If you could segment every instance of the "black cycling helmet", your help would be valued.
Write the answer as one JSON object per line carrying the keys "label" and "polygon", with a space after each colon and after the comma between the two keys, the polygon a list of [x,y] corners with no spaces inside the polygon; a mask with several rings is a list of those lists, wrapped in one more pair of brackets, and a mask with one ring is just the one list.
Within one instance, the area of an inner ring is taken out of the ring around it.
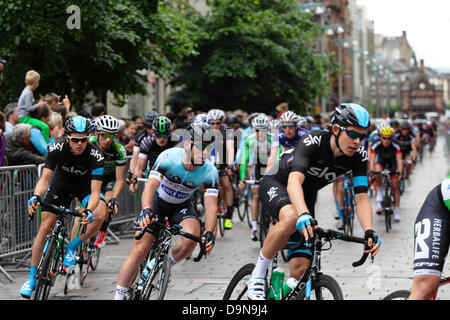
{"label": "black cycling helmet", "polygon": [[400,128],[410,129],[410,123],[406,120],[402,121],[400,124]]}
{"label": "black cycling helmet", "polygon": [[157,134],[167,134],[171,132],[172,128],[172,123],[170,119],[165,116],[158,116],[153,120],[152,127],[153,131]]}
{"label": "black cycling helmet", "polygon": [[342,104],[336,107],[334,112],[332,114],[331,119],[331,123],[339,125],[343,127],[351,126],[355,126],[364,128],[368,128],[370,123],[370,116],[366,109],[361,106],[362,105],[351,103],[346,104]]}
{"label": "black cycling helmet", "polygon": [[87,134],[91,132],[92,125],[91,120],[82,116],[77,116],[69,117],[65,122],[65,132],[66,134],[77,133],[87,133]]}
{"label": "black cycling helmet", "polygon": [[228,115],[227,115],[225,119],[225,123],[228,125],[237,124],[239,124],[239,120],[237,115],[233,113],[232,113]]}
{"label": "black cycling helmet", "polygon": [[214,142],[215,138],[214,131],[211,126],[206,123],[198,122],[197,123],[193,123],[191,124],[186,128],[189,133],[189,137],[192,144],[193,143],[200,142],[204,144],[209,144],[213,142]]}
{"label": "black cycling helmet", "polygon": [[147,112],[144,116],[143,122],[145,126],[151,128],[153,123],[154,119],[159,116],[159,113],[155,111],[152,110],[152,111]]}

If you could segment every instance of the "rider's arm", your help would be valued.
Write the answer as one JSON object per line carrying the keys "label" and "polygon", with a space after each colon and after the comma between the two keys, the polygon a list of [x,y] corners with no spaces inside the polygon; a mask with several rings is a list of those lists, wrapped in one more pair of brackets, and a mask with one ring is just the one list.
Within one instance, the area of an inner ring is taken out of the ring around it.
{"label": "rider's arm", "polygon": [[34,192],[35,195],[43,196],[47,189],[51,178],[54,171],[48,168],[44,168],[42,172],[41,176],[35,187]]}
{"label": "rider's arm", "polygon": [[205,224],[205,231],[207,232],[209,231],[213,233],[217,222],[217,209],[218,211],[217,202],[217,194],[215,195],[205,195],[204,199],[205,209],[206,207]]}
{"label": "rider's arm", "polygon": [[249,140],[250,139],[246,138],[244,144],[243,154],[242,155],[240,165],[240,179],[242,180],[246,178],[247,169],[247,165],[249,160],[250,155]]}
{"label": "rider's arm", "polygon": [[114,187],[113,194],[113,198],[118,199],[121,193],[125,183],[125,176],[126,166],[116,166],[116,181]]}
{"label": "rider's arm", "polygon": [[361,226],[364,231],[368,230],[368,229],[372,230],[373,229],[372,220],[372,208],[367,193],[362,192],[364,193],[359,193],[355,194],[356,206],[356,212]]}
{"label": "rider's arm", "polygon": [[396,157],[397,165],[399,174],[399,178],[402,175],[403,165],[402,155],[401,150],[400,152],[396,152]]}
{"label": "rider's arm", "polygon": [[417,148],[415,140],[413,141],[415,142],[411,142],[411,148],[413,153],[412,158],[414,160],[416,160],[417,156]]}
{"label": "rider's arm", "polygon": [[307,206],[304,198],[304,194],[302,186],[305,179],[305,175],[300,172],[294,171],[289,174],[287,187],[287,191],[289,195],[289,199],[296,209],[299,215],[305,212],[310,212]]}
{"label": "rider's arm", "polygon": [[134,172],[133,171],[134,175],[138,178],[141,178],[142,176],[142,172],[145,168],[147,161],[147,155],[144,154],[140,152],[136,162]]}
{"label": "rider's arm", "polygon": [[142,208],[147,208],[145,207],[152,209],[154,195],[159,186],[161,181],[162,181],[162,174],[156,171],[151,171],[148,179],[142,194],[141,202],[142,204]]}
{"label": "rider's arm", "polygon": [[279,151],[279,147],[273,147],[273,144],[270,151],[270,156],[269,156],[267,164],[266,171],[267,172],[275,165],[277,156],[278,156]]}
{"label": "rider's arm", "polygon": [[102,183],[102,180],[91,179],[91,195],[86,206],[86,209],[91,211],[92,212],[97,207],[100,200],[100,195]]}

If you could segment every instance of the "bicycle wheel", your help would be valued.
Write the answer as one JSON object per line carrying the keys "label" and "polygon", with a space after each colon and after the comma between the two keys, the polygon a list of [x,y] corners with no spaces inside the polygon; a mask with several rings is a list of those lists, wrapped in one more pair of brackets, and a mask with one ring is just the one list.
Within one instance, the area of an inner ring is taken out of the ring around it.
{"label": "bicycle wheel", "polygon": [[353,234],[354,211],[354,207],[352,195],[350,194],[348,190],[345,190],[344,195],[343,217],[344,227],[344,234],[352,236]]}
{"label": "bicycle wheel", "polygon": [[78,255],[78,259],[77,263],[79,267],[80,285],[84,285],[83,284],[87,276],[89,269],[88,259],[89,260],[88,254],[89,256],[88,250],[90,249],[86,246],[88,245],[84,243],[79,247]]}
{"label": "bicycle wheel", "polygon": [[241,300],[246,299],[245,293],[247,292],[247,288],[246,281],[253,271],[255,267],[255,264],[249,263],[240,268],[233,277],[228,285],[223,297],[223,300]]}
{"label": "bicycle wheel", "polygon": [[168,256],[164,255],[153,267],[152,274],[148,279],[142,291],[142,300],[163,300],[166,292],[170,276],[170,272],[171,266]]}
{"label": "bicycle wheel", "polygon": [[405,300],[409,297],[410,293],[410,291],[406,290],[400,290],[393,292],[388,295],[381,300]]}
{"label": "bicycle wheel", "polygon": [[[52,272],[52,259],[55,258],[56,252],[56,243],[52,235],[48,241],[48,245],[46,250],[41,260],[39,269],[36,274],[37,278],[36,287],[34,295],[34,300],[47,300],[49,295],[52,284],[53,277],[56,277],[56,272],[54,275]],[[55,265],[57,265],[57,261],[55,261]]]}
{"label": "bicycle wheel", "polygon": [[[318,276],[318,280],[314,281],[311,288],[311,293],[310,300],[342,300],[344,299],[341,288],[335,279],[327,275],[321,274]],[[305,300],[305,287],[299,293],[296,298],[296,300]]]}
{"label": "bicycle wheel", "polygon": [[225,230],[224,223],[224,214],[222,213],[218,213],[217,216],[217,227],[221,236],[224,237]]}
{"label": "bicycle wheel", "polygon": [[250,187],[248,187],[247,192],[245,207],[246,216],[248,225],[251,229],[252,227],[252,220],[251,207],[250,209],[252,199],[252,195],[250,189]]}

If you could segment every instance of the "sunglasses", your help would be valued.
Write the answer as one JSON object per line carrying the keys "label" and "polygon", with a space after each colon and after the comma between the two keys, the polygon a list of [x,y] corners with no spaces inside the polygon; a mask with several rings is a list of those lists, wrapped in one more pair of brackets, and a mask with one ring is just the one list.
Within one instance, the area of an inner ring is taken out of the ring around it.
{"label": "sunglasses", "polygon": [[381,137],[382,140],[392,140],[392,137]]}
{"label": "sunglasses", "polygon": [[362,134],[352,130],[345,129],[346,134],[352,139],[354,140],[358,138],[362,141],[367,137],[367,135],[366,133],[362,133]]}
{"label": "sunglasses", "polygon": [[109,138],[109,139],[113,140],[114,138],[115,140],[116,134],[110,134],[105,133],[101,134],[101,135],[105,140]]}
{"label": "sunglasses", "polygon": [[161,138],[159,139],[164,138],[166,138],[170,135],[167,133],[156,133],[155,131],[155,137],[157,138]]}
{"label": "sunglasses", "polygon": [[79,143],[80,142],[84,143],[88,141],[89,137],[90,136],[78,137],[74,137],[68,136],[69,140],[75,143]]}
{"label": "sunglasses", "polygon": [[282,129],[283,127],[284,129],[296,127],[296,125],[294,124],[290,124],[292,125],[282,125]]}
{"label": "sunglasses", "polygon": [[210,122],[210,125],[219,125],[222,123],[220,122]]}

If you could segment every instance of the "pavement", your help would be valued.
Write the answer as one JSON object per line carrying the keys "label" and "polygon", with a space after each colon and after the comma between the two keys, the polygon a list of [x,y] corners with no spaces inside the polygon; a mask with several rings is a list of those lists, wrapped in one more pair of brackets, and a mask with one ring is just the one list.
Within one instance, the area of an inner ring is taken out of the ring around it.
{"label": "pavement", "polygon": [[[387,234],[384,224],[384,217],[374,214],[373,221],[374,229],[382,239],[381,249],[373,263],[367,262],[362,267],[352,268],[351,263],[359,259],[362,253],[362,247],[358,244],[334,241],[331,250],[322,252],[322,271],[336,279],[340,285],[345,299],[354,300],[379,300],[391,292],[401,289],[410,289],[412,282],[413,248],[413,229],[415,219],[423,202],[429,191],[444,178],[447,168],[444,138],[439,138],[436,149],[432,157],[426,152],[423,163],[418,164],[401,200],[400,208],[401,222],[393,224],[393,229]],[[171,280],[165,298],[167,300],[220,300],[231,278],[240,267],[248,263],[255,263],[260,249],[259,242],[250,241],[250,229],[246,221],[241,222],[235,212],[233,229],[226,232],[223,238],[219,237],[211,254],[196,264],[192,259],[182,261],[172,268]],[[103,248],[98,268],[89,274],[84,285],[79,289],[70,290],[65,296],[64,291],[65,278],[60,276],[50,294],[50,300],[111,300],[114,296],[118,273],[122,263],[131,251],[133,240],[124,238],[117,244],[108,244]],[[333,217],[335,208],[331,184],[319,192],[316,207],[316,217],[321,227],[335,229],[336,221]],[[13,266],[3,266],[8,270],[15,281],[11,282],[0,272],[0,300],[24,300],[17,293],[29,274],[25,271],[19,272],[12,271]],[[438,299],[450,299],[450,285],[439,290]],[[364,236],[359,223],[355,220],[355,236]],[[286,272],[289,266],[280,259],[280,264]],[[371,197],[372,208],[376,208],[375,197]],[[448,272],[448,268],[444,267],[444,275]]]}

